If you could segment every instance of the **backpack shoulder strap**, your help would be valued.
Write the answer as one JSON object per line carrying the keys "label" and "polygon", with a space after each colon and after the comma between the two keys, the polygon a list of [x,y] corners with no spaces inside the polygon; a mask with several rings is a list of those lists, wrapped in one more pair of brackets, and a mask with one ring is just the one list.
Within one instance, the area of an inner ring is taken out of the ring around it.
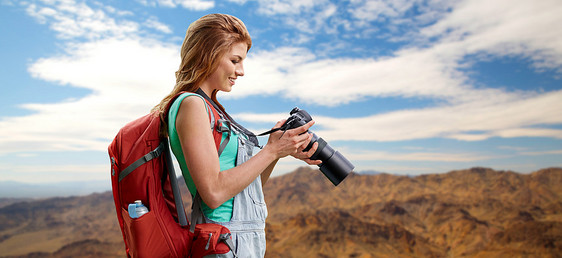
{"label": "backpack shoulder strap", "polygon": [[[173,166],[172,158],[172,154],[169,148],[169,142],[167,138],[163,138],[162,141],[161,146],[164,145],[164,149],[166,153],[166,161],[168,170],[167,171],[170,179],[170,183],[174,197],[174,201],[176,205],[176,210],[178,217],[178,221],[181,226],[187,226],[190,224],[186,216],[184,208],[178,181],[175,175],[175,170]],[[220,144],[220,135],[217,142],[217,138],[215,135],[215,130],[213,130],[218,119],[217,118],[218,115],[216,111],[205,99],[198,95],[188,92],[180,92],[173,97],[168,104],[165,110],[163,121],[167,122],[167,118],[171,107],[174,101],[175,101],[179,98],[183,98],[194,95],[200,97],[205,100],[205,104],[207,112],[209,115],[210,123],[216,145]]]}

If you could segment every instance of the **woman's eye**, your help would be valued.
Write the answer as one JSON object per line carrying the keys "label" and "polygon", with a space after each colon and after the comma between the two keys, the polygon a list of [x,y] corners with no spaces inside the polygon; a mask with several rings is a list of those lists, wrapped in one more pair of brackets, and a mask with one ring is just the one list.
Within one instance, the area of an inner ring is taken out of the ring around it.
{"label": "woman's eye", "polygon": [[239,59],[233,59],[232,62],[233,64],[237,64],[241,62],[240,61]]}

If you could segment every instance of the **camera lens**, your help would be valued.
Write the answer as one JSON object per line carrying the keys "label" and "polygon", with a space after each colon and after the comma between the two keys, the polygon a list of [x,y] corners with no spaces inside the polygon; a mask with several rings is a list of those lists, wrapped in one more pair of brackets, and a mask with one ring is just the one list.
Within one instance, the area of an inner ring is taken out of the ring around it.
{"label": "camera lens", "polygon": [[322,173],[336,186],[340,183],[353,171],[354,167],[342,154],[337,151],[335,151],[331,157],[326,160],[323,160],[319,167]]}
{"label": "camera lens", "polygon": [[354,167],[349,160],[346,159],[342,154],[335,150],[323,139],[319,137],[314,133],[310,132],[313,136],[310,143],[303,151],[309,150],[314,142],[318,142],[318,147],[314,154],[309,158],[312,160],[321,160],[322,162],[319,166],[322,173],[336,186],[347,177],[347,175],[353,171]]}

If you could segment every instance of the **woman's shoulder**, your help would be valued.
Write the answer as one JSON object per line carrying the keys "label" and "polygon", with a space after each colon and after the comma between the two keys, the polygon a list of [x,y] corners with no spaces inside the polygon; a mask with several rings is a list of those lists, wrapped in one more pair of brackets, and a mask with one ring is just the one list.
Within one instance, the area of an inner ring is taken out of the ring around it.
{"label": "woman's shoulder", "polygon": [[193,95],[182,96],[180,100],[177,116],[178,119],[185,118],[191,120],[195,119],[200,120],[205,119],[207,122],[209,119],[209,117],[207,105],[204,99],[197,95],[193,94]]}
{"label": "woman's shoulder", "polygon": [[205,108],[206,104],[205,101],[202,96],[196,94],[190,93],[185,93],[180,96],[181,102],[181,106],[184,107],[184,106],[196,108],[197,107],[201,108]]}

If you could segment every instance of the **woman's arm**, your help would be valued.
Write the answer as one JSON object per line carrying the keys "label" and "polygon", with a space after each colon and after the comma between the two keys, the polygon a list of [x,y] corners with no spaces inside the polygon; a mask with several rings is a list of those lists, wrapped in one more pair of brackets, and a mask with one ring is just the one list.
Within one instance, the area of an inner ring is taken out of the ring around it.
{"label": "woman's arm", "polygon": [[288,131],[281,137],[281,132],[272,134],[265,147],[254,156],[244,163],[226,171],[220,172],[220,165],[217,151],[210,127],[209,120],[204,101],[195,97],[187,97],[182,102],[176,120],[176,126],[188,169],[202,199],[210,208],[214,209],[243,190],[259,175],[264,171],[268,171],[267,178],[271,172],[268,168],[272,166],[278,159],[295,153],[308,140],[308,134],[303,134],[313,123]]}
{"label": "woman's arm", "polygon": [[278,161],[278,159],[276,159],[262,172],[261,176],[262,186],[266,185],[265,184],[269,178],[275,166]]}

